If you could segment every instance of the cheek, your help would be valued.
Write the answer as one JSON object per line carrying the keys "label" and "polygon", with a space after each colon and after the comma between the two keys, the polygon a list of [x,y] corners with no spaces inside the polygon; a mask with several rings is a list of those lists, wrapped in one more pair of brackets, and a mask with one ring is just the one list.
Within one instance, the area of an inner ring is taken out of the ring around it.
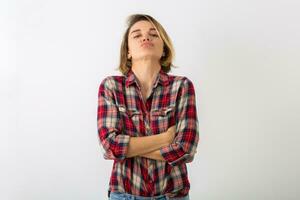
{"label": "cheek", "polygon": [[157,45],[156,48],[156,52],[160,54],[163,52],[163,46],[161,45]]}
{"label": "cheek", "polygon": [[159,42],[156,44],[156,48],[162,52],[163,50],[163,43],[162,42]]}
{"label": "cheek", "polygon": [[128,42],[128,48],[129,50],[133,49],[134,44],[132,40],[129,39]]}
{"label": "cheek", "polygon": [[139,45],[135,42],[132,41],[128,43],[128,48],[132,53],[136,53],[134,52],[138,51]]}

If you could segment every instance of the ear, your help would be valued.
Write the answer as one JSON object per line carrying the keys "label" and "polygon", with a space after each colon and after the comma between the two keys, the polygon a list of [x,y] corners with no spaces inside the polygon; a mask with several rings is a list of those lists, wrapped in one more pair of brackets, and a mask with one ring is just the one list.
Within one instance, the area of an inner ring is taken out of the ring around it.
{"label": "ear", "polygon": [[129,59],[131,56],[129,52],[129,50],[127,56]]}

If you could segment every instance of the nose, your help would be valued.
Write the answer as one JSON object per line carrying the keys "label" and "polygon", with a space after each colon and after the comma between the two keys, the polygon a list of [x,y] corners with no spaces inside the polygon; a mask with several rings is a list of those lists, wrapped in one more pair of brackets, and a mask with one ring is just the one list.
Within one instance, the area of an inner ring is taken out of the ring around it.
{"label": "nose", "polygon": [[149,36],[147,35],[145,36],[144,36],[142,40],[143,42],[147,40],[148,41],[150,41]]}

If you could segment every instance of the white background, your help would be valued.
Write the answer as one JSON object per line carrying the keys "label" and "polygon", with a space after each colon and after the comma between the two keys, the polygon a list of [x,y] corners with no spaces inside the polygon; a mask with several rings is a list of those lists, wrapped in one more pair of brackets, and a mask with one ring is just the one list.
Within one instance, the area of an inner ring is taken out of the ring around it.
{"label": "white background", "polygon": [[173,70],[171,74],[187,76],[195,84],[200,131],[200,140],[195,160],[188,167],[191,185],[190,196],[191,200],[295,200],[300,198],[299,186],[300,98],[300,22],[300,2],[295,0],[261,0],[159,1],[110,1],[88,0],[84,1],[64,0],[33,0],[16,1],[9,0],[0,2],[0,63],[1,69],[0,78],[0,117],[1,123],[0,154],[1,158],[0,185],[0,200],[52,200],[56,199],[89,200],[105,200],[112,165],[112,161],[104,160],[100,151],[96,123],[98,87],[102,79],[108,75],[116,75],[121,74],[116,70],[119,60],[119,53],[121,38],[125,30],[125,20],[128,15],[135,13],[149,14],[155,18],[163,25],[173,41],[176,53],[174,64],[180,67]]}

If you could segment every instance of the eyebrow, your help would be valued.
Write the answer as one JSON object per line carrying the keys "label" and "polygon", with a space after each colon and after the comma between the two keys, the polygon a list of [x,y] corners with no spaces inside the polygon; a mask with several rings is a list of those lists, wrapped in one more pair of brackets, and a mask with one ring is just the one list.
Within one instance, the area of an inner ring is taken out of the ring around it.
{"label": "eyebrow", "polygon": [[[133,30],[130,34],[134,33],[135,32],[141,31],[141,29],[135,29],[137,30]],[[155,30],[156,32],[156,29],[154,28],[150,28],[149,31]]]}

